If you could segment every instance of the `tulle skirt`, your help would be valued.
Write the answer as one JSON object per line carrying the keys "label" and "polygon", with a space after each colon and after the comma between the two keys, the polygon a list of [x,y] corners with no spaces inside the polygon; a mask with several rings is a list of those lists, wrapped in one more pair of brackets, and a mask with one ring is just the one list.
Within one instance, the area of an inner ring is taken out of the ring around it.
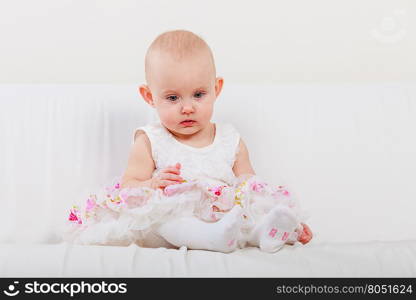
{"label": "tulle skirt", "polygon": [[249,233],[255,224],[276,205],[283,205],[289,207],[294,213],[300,223],[307,219],[307,215],[301,208],[297,200],[286,186],[269,184],[257,176],[237,176],[232,184],[227,186],[224,182],[201,178],[169,186],[164,189],[153,189],[145,187],[129,188],[121,188],[121,177],[119,176],[114,179],[99,192],[90,194],[85,201],[73,205],[70,209],[63,237],[65,241],[76,244],[107,245],[128,245],[134,242],[139,244],[150,235],[154,236],[156,230],[159,225],[175,218],[186,216],[194,216],[206,222],[215,222],[222,218],[234,205],[240,205],[243,209],[243,217],[242,236]]}

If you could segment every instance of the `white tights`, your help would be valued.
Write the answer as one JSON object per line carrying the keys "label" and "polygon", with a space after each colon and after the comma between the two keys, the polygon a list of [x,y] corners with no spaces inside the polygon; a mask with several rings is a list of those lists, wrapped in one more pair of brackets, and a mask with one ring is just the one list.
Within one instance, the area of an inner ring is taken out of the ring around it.
{"label": "white tights", "polygon": [[[157,233],[167,241],[177,247],[185,246],[190,249],[200,249],[224,252],[232,252],[237,246],[237,242],[241,237],[242,215],[242,209],[239,205],[235,205],[220,221],[213,223],[205,222],[195,217],[184,217],[172,220],[161,225],[157,228]],[[277,206],[270,211],[252,230],[247,241],[251,245],[260,247],[261,250],[268,252],[276,252],[291,238],[298,224],[295,217],[288,207],[282,206]]]}

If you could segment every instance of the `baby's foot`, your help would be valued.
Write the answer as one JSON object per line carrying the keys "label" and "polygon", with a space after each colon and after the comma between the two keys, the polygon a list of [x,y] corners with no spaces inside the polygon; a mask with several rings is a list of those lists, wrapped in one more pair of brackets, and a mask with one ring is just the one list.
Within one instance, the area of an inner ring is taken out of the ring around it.
{"label": "baby's foot", "polygon": [[311,230],[307,224],[302,223],[302,228],[300,231],[298,239],[297,239],[300,243],[305,244],[306,244],[312,239],[313,235]]}
{"label": "baby's foot", "polygon": [[259,246],[261,250],[268,252],[276,252],[284,245],[296,228],[298,223],[294,214],[288,207],[283,206],[279,206],[274,208],[266,215],[259,232]]}
{"label": "baby's foot", "polygon": [[242,209],[239,205],[235,205],[229,212],[224,215],[222,219],[215,224],[217,227],[216,233],[216,237],[211,241],[213,251],[230,252],[236,249],[238,240],[240,236],[240,234],[242,223]]}

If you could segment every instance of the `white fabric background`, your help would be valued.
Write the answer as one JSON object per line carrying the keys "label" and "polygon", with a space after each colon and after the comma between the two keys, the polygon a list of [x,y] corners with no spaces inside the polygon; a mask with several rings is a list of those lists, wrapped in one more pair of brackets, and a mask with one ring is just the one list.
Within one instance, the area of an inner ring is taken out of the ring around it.
{"label": "white fabric background", "polygon": [[[231,121],[237,127],[248,146],[252,162],[257,174],[272,182],[288,184],[296,193],[304,207],[310,212],[310,224],[315,234],[315,242],[396,241],[416,238],[414,212],[416,208],[414,182],[416,171],[416,142],[413,137],[416,126],[416,88],[414,84],[401,84],[369,85],[225,85],[223,93],[217,100],[214,119]],[[124,170],[127,160],[133,129],[155,119],[152,111],[139,96],[135,85],[0,85],[0,178],[2,217],[0,221],[0,242],[35,242],[58,243],[60,231],[74,200],[83,199]]]}
{"label": "white fabric background", "polygon": [[218,72],[228,83],[337,82],[350,82],[401,81],[416,80],[416,62],[414,55],[416,44],[416,2],[411,0],[356,0],[344,1],[322,0],[261,0],[251,1],[229,0],[210,0],[209,4],[202,0],[125,0],[121,1],[107,0],[0,0],[0,34],[1,38],[0,57],[0,83],[135,83],[144,81],[144,56],[148,46],[161,32],[177,29],[191,30],[205,39],[213,50]]}

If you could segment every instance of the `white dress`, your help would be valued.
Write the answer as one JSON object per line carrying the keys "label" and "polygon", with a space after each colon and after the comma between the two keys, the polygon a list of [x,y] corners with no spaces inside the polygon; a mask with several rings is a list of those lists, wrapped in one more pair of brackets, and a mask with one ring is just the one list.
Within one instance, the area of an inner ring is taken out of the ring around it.
{"label": "white dress", "polygon": [[273,186],[261,180],[258,176],[236,178],[232,170],[239,148],[240,135],[233,125],[226,123],[215,123],[215,137],[213,143],[205,147],[197,148],[179,142],[160,122],[136,128],[133,135],[133,143],[137,131],[141,130],[145,132],[151,143],[152,156],[156,166],[153,175],[170,166],[174,166],[178,161],[181,165],[180,175],[186,182],[168,186],[163,190],[159,189],[155,190],[144,187],[120,189],[120,176],[116,177],[111,184],[98,193],[91,194],[87,200],[71,208],[64,237],[66,241],[77,244],[128,245],[133,242],[139,243],[154,231],[155,226],[179,216],[195,216],[207,222],[216,222],[235,205],[241,205],[244,211],[243,235],[249,232],[256,222],[277,204],[284,204],[293,209],[300,223],[305,219],[303,211],[284,186]]}

